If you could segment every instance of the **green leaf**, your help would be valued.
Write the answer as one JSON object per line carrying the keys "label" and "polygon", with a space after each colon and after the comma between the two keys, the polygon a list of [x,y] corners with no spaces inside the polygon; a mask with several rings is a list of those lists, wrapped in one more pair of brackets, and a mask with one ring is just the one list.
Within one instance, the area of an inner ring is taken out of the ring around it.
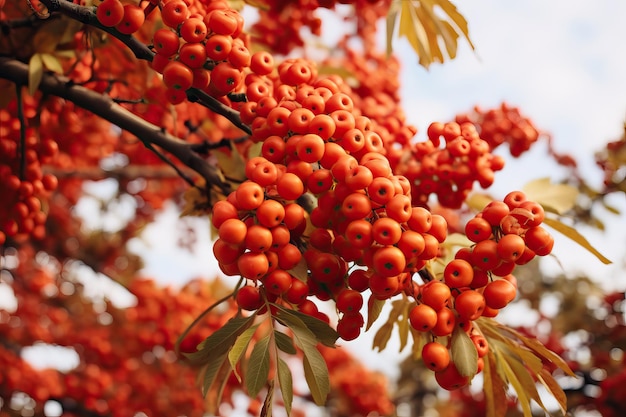
{"label": "green leaf", "polygon": [[328,370],[325,362],[320,352],[314,348],[314,350],[308,349],[308,353],[306,349],[303,361],[305,378],[309,387],[313,399],[316,404],[321,406],[325,404],[327,396],[330,391],[330,384]]}
{"label": "green leaf", "polygon": [[290,415],[293,401],[293,387],[292,374],[286,362],[280,358],[278,358],[277,365],[277,370],[279,383],[284,404],[285,410],[287,413],[287,415]]}
{"label": "green leaf", "polygon": [[255,325],[245,330],[242,334],[238,336],[235,343],[232,347],[228,353],[229,362],[239,382],[241,382],[241,378],[236,368],[237,363],[239,362],[242,356],[246,351],[249,345],[251,339],[254,334],[259,326],[260,325]]}
{"label": "green leaf", "polygon": [[198,351],[184,355],[194,364],[201,364],[205,362],[211,357],[217,355],[226,354],[232,347],[235,343],[239,335],[251,326],[254,320],[255,316],[253,315],[249,317],[233,317],[219,329],[204,340],[198,347]]}
{"label": "green leaf", "polygon": [[546,217],[543,222],[543,223],[561,233],[575,242],[596,256],[602,263],[606,264],[610,264],[613,262],[604,256],[589,243],[586,238],[582,235],[574,228],[554,219]]}
{"label": "green leaf", "polygon": [[284,322],[294,333],[294,340],[296,344],[303,352],[303,361],[305,377],[315,403],[319,405],[323,405],[330,390],[330,383],[328,369],[323,357],[317,348],[317,340],[316,336],[299,317],[295,315],[292,311],[281,309],[276,317]]}
{"label": "green leaf", "polygon": [[477,373],[478,367],[478,356],[476,348],[474,344],[466,332],[458,326],[456,326],[451,337],[451,345],[450,349],[451,353],[451,358],[461,375],[472,377]]}
{"label": "green leaf", "polygon": [[227,359],[227,355],[225,352],[220,355],[213,356],[209,359],[206,364],[206,368],[204,372],[204,380],[202,390],[202,395],[206,396],[209,390],[213,384],[219,371],[226,361]]}
{"label": "green leaf", "polygon": [[312,333],[317,340],[318,341],[328,347],[334,347],[339,336],[337,332],[325,322],[321,320],[299,311],[280,307],[281,318],[286,315],[290,315],[301,321]]}
{"label": "green leaf", "polygon": [[35,52],[31,57],[29,61],[28,76],[28,90],[30,95],[33,96],[38,89],[42,79],[44,70],[43,66],[43,62],[41,54]]}
{"label": "green leaf", "polygon": [[270,335],[268,334],[256,342],[250,356],[247,371],[245,375],[246,388],[250,397],[255,398],[266,383],[268,379],[270,366]]}
{"label": "green leaf", "polygon": [[381,300],[376,298],[372,295],[368,302],[368,318],[366,327],[366,331],[370,329],[373,324],[379,317],[386,302],[386,300]]}
{"label": "green leaf", "polygon": [[287,335],[276,330],[275,329],[274,334],[276,346],[282,351],[289,354],[296,354],[297,350],[293,344],[293,340]]}
{"label": "green leaf", "polygon": [[575,206],[579,193],[578,188],[565,184],[556,184],[551,182],[550,178],[542,178],[529,182],[522,188],[529,200],[537,202],[543,206],[545,210],[558,214],[562,214],[570,210]]}

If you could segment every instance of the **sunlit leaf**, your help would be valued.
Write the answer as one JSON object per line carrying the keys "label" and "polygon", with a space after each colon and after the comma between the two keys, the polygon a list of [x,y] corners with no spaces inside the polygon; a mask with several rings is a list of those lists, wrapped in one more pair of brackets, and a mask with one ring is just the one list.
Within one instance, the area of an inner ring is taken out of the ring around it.
{"label": "sunlit leaf", "polygon": [[263,387],[266,385],[268,378],[270,366],[270,335],[268,334],[256,342],[250,356],[247,371],[245,375],[246,388],[251,398],[255,398]]}
{"label": "sunlit leaf", "polygon": [[523,190],[529,200],[537,202],[543,206],[545,210],[558,214],[562,214],[572,209],[576,202],[579,192],[577,188],[566,184],[556,184],[551,182],[550,178],[541,178],[527,183],[523,188]]}
{"label": "sunlit leaf", "polygon": [[392,41],[394,35],[398,12],[400,11],[401,4],[401,0],[394,0],[391,4],[387,13],[386,22],[386,51],[388,56],[392,54],[393,48]]}
{"label": "sunlit leaf", "polygon": [[305,378],[309,387],[312,396],[315,403],[320,406],[325,404],[327,396],[330,391],[330,384],[328,370],[325,362],[319,351],[308,349],[308,354],[305,350],[303,361]]}
{"label": "sunlit leaf", "polygon": [[498,373],[496,368],[495,357],[494,353],[490,350],[485,358],[484,356],[483,385],[483,391],[485,395],[486,409],[486,417],[496,417],[505,416],[507,408],[506,388],[507,386]]}
{"label": "sunlit leaf", "polygon": [[586,238],[582,235],[574,228],[554,219],[546,217],[543,222],[543,223],[566,236],[581,246],[586,249],[598,258],[602,263],[607,264],[611,264],[612,262],[591,245]]}
{"label": "sunlit leaf", "polygon": [[317,340],[316,336],[299,317],[292,314],[284,314],[288,311],[282,309],[276,317],[276,318],[283,321],[283,323],[291,329],[294,334],[294,340],[296,344],[303,352],[303,361],[305,378],[314,401],[317,405],[323,405],[330,390],[330,383],[328,369],[323,357],[317,348]]}
{"label": "sunlit leaf", "polygon": [[62,66],[58,58],[54,55],[47,53],[42,53],[41,56],[43,63],[44,67],[48,70],[54,72],[58,74],[62,74],[63,70]]}
{"label": "sunlit leaf", "polygon": [[493,198],[485,194],[477,193],[473,193],[466,199],[466,203],[473,211],[479,212],[483,210],[487,204],[494,200]]}
{"label": "sunlit leaf", "polygon": [[373,324],[377,319],[380,315],[385,304],[386,300],[381,300],[371,296],[368,302],[368,317],[366,327],[366,331],[370,329]]}
{"label": "sunlit leaf", "polygon": [[246,351],[249,345],[251,339],[258,327],[258,324],[247,329],[237,338],[235,343],[232,347],[228,353],[229,362],[239,382],[241,382],[240,376],[236,368],[237,363],[239,362],[242,356]]}
{"label": "sunlit leaf", "polygon": [[532,413],[530,405],[530,401],[526,394],[526,393],[515,373],[511,368],[511,366],[509,365],[507,356],[499,352],[497,352],[498,363],[502,368],[507,380],[513,387],[515,391],[518,398],[518,402],[522,409],[524,417],[532,417]]}
{"label": "sunlit leaf", "polygon": [[235,343],[239,335],[241,334],[252,325],[255,315],[248,317],[236,317],[232,318],[219,329],[204,340],[198,347],[198,351],[186,354],[185,355],[192,363],[201,364],[205,362],[211,357],[224,354],[225,356]]}
{"label": "sunlit leaf", "polygon": [[29,61],[28,74],[28,86],[29,93],[32,97],[38,89],[42,79],[44,70],[43,66],[43,62],[41,54],[37,53],[32,55]]}
{"label": "sunlit leaf", "polygon": [[469,37],[469,31],[466,19],[458,12],[456,7],[448,0],[394,0],[390,5],[386,20],[387,28],[386,38],[387,52],[390,53],[392,49],[392,42],[398,13],[400,12],[398,36],[405,37],[418,56],[419,64],[427,68],[434,62],[443,63],[446,58],[442,51],[441,45],[445,46],[447,58],[452,59],[456,57],[458,46],[458,40],[461,35],[465,38],[471,48],[475,49]]}
{"label": "sunlit leaf", "polygon": [[478,367],[478,354],[475,346],[467,333],[457,325],[452,333],[450,350],[451,352],[451,358],[461,375],[472,377],[477,373]]}
{"label": "sunlit leaf", "polygon": [[524,391],[526,396],[530,399],[534,400],[538,404],[545,410],[545,407],[542,402],[539,396],[535,382],[531,376],[527,368],[514,356],[509,354],[504,356],[508,359],[508,364],[514,373],[517,377],[521,387]]}
{"label": "sunlit leaf", "polygon": [[543,368],[537,377],[538,379],[557,401],[563,414],[566,415],[567,405],[567,397],[561,387],[547,369]]}
{"label": "sunlit leaf", "polygon": [[293,387],[292,374],[286,362],[280,358],[278,358],[277,365],[277,370],[279,383],[284,404],[285,409],[288,415],[290,414],[292,406],[293,400]]}
{"label": "sunlit leaf", "polygon": [[282,351],[289,354],[296,354],[297,352],[292,339],[287,335],[276,330],[275,329],[274,334],[276,346]]}
{"label": "sunlit leaf", "polygon": [[336,342],[339,337],[338,333],[324,321],[298,311],[290,309],[281,308],[280,309],[281,314],[277,318],[284,318],[287,316],[291,316],[303,323],[306,328],[311,331],[315,339],[324,345],[330,347],[335,347]]}
{"label": "sunlit leaf", "polygon": [[393,322],[388,322],[381,326],[378,330],[375,335],[373,339],[373,349],[377,348],[380,352],[385,349],[387,344],[390,339],[393,332]]}

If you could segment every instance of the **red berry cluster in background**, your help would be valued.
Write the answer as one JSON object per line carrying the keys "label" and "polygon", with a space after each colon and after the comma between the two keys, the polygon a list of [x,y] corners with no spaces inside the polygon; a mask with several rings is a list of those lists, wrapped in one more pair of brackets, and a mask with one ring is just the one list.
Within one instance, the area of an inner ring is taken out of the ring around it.
{"label": "red berry cluster in background", "polygon": [[[470,337],[478,353],[478,372],[482,371],[484,355],[488,352],[488,341],[472,323],[481,317],[494,317],[517,296],[517,281],[513,273],[515,266],[527,263],[537,255],[544,256],[550,254],[555,240],[541,225],[545,215],[542,206],[527,199],[523,192],[510,192],[502,201],[493,201],[466,223],[465,234],[474,243],[457,251],[453,260],[446,264],[441,279],[434,279],[422,285],[416,298],[418,302],[410,312],[410,324],[418,331],[429,333],[434,337],[450,337],[456,326],[462,328]],[[449,348],[438,341],[427,342],[422,351],[422,358],[426,366],[435,372],[436,379],[443,388],[455,389],[468,384],[472,376],[461,375],[452,363]]]}
{"label": "red berry cluster in background", "polygon": [[429,196],[434,193],[437,197],[440,205],[451,208],[459,208],[466,199],[476,182],[483,188],[487,188],[494,182],[494,173],[504,168],[504,161],[502,157],[492,154],[488,143],[481,137],[473,124],[450,122],[446,123],[434,122],[427,129],[428,140],[414,144],[411,149],[410,157],[403,168],[403,173],[412,184],[414,203],[422,205],[427,204]]}
{"label": "red berry cluster in background", "polygon": [[518,157],[528,150],[540,138],[540,133],[536,128],[531,120],[521,114],[519,108],[502,103],[500,107],[487,110],[476,107],[473,112],[466,114],[458,115],[455,120],[459,123],[469,122],[475,124],[479,133],[481,138],[487,142],[492,150],[505,143],[509,145],[510,154],[515,157]]}

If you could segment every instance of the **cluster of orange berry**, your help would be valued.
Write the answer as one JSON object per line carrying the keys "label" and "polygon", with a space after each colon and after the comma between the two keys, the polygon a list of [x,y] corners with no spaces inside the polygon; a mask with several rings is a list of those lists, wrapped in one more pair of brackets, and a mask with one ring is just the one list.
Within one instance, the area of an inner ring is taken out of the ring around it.
{"label": "cluster of orange berry", "polygon": [[163,81],[167,87],[167,98],[173,104],[180,104],[187,98],[186,91],[192,87],[203,91],[215,97],[221,97],[235,90],[243,79],[243,72],[251,63],[251,54],[242,35],[243,19],[241,15],[224,1],[215,1],[207,4],[203,13],[192,12],[185,0],[174,0],[149,2],[146,8],[131,4],[124,5],[120,0],[104,0],[96,9],[97,18],[102,25],[115,28],[125,34],[135,33],[141,28],[148,14],[158,7],[164,27],[157,29],[152,38],[152,47],[155,52],[151,65],[153,69],[163,75]]}
{"label": "cluster of orange berry", "polygon": [[[484,356],[488,350],[488,343],[472,323],[480,317],[494,317],[517,296],[517,281],[512,273],[516,265],[525,264],[537,255],[543,256],[550,253],[555,240],[541,225],[546,213],[538,203],[527,200],[523,191],[510,192],[502,201],[492,201],[479,213],[467,222],[465,229],[466,235],[474,244],[457,251],[454,259],[445,266],[442,280],[432,280],[423,285],[417,299],[418,303],[410,312],[410,323],[417,330],[430,333],[435,337],[449,337],[457,325],[468,333],[478,352],[478,373],[482,370]],[[422,358],[427,367],[435,372],[440,386],[449,389],[455,389],[468,383],[472,376],[461,375],[451,361],[448,347],[436,341],[425,344],[422,353]]]}
{"label": "cluster of orange berry", "polygon": [[492,150],[504,143],[508,143],[511,155],[517,157],[527,151],[539,138],[539,132],[536,128],[531,120],[521,114],[519,108],[502,103],[499,108],[486,110],[476,107],[472,113],[459,115],[455,118],[458,123],[464,123],[469,122],[475,124],[479,132],[481,138],[487,141]]}
{"label": "cluster of orange berry", "polygon": [[[54,175],[43,173],[41,165],[52,160],[58,154],[58,147],[56,142],[52,140],[39,141],[33,129],[26,129],[22,133],[20,122],[15,116],[17,112],[15,101],[10,104],[9,108],[0,110],[0,193],[4,202],[0,207],[0,246],[4,243],[7,237],[12,238],[22,235],[29,235],[37,239],[43,238],[45,231],[44,224],[47,217],[42,207],[42,198],[57,187],[58,181]],[[27,109],[29,114],[35,107]]]}
{"label": "cluster of orange berry", "polygon": [[472,189],[475,182],[479,183],[482,188],[487,188],[494,182],[494,173],[504,168],[504,161],[502,157],[492,154],[488,143],[482,138],[474,125],[468,122],[463,123],[451,122],[445,123],[435,122],[430,124],[427,131],[428,140],[416,143],[412,146],[411,159],[403,168],[403,174],[411,181],[413,195],[416,204],[425,204],[431,194],[437,195],[439,203],[443,206],[451,208],[459,208],[465,200]]}
{"label": "cluster of orange berry", "polygon": [[[371,120],[361,115],[351,99],[349,87],[332,77],[318,77],[314,66],[304,60],[289,59],[276,66],[276,78],[257,73],[246,78],[249,101],[241,105],[241,120],[251,125],[253,140],[262,143],[260,156],[248,159],[245,171],[248,179],[224,200],[213,207],[212,222],[220,233],[213,250],[225,274],[242,276],[252,282],[239,291],[237,297],[241,308],[252,310],[260,308],[266,298],[273,302],[279,297],[306,313],[330,321],[308,297],[335,301],[339,317],[337,329],[342,338],[349,340],[357,338],[365,321],[360,311],[363,305],[362,292],[369,289],[377,299],[389,298],[412,286],[411,276],[437,255],[439,246],[447,236],[447,224],[442,216],[432,214],[425,208],[412,206],[411,186],[406,177],[394,174],[386,155],[386,147]],[[302,208],[309,197],[314,200],[309,214]],[[300,265],[306,276],[291,273]]]}

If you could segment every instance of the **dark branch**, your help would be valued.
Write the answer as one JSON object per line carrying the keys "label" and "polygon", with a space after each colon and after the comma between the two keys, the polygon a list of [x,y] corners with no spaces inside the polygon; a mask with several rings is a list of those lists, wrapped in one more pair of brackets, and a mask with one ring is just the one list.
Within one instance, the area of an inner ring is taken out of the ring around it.
{"label": "dark branch", "polygon": [[[217,169],[195,152],[193,146],[165,132],[161,128],[150,123],[121,106],[117,104],[109,97],[80,86],[72,84],[69,79],[59,76],[44,73],[39,89],[45,94],[61,97],[72,102],[136,136],[148,147],[155,145],[175,156],[184,164],[202,176],[207,183],[207,187],[216,186],[225,192],[229,192],[229,185],[221,180]],[[0,57],[0,78],[4,78],[20,85],[28,85],[28,66],[20,61],[8,58]]]}

